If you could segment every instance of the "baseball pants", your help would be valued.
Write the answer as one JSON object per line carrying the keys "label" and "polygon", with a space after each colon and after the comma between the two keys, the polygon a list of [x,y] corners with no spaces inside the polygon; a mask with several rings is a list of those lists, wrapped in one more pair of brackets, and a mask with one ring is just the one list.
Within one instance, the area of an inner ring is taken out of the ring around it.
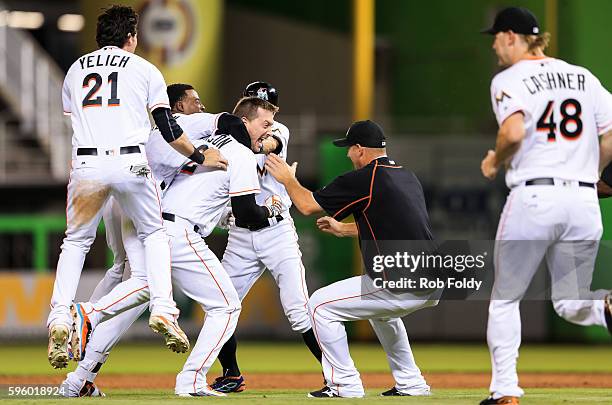
{"label": "baseball pants", "polygon": [[[176,217],[176,222],[166,222],[172,253],[172,279],[176,286],[192,299],[200,304],[207,315],[197,340],[182,370],[177,377],[175,390],[177,394],[197,392],[207,386],[206,373],[215,360],[222,346],[234,332],[240,313],[240,301],[230,280],[218,259],[208,247],[189,221]],[[109,294],[96,303],[83,303],[85,309],[95,328],[92,334],[92,340],[86,351],[86,360],[91,346],[93,358],[84,367],[100,362],[101,353],[106,353],[118,340],[117,335],[121,335],[143,311],[143,302],[146,302],[147,292],[146,280],[139,276],[139,270],[135,266],[132,270],[132,278],[122,283]],[[138,250],[142,251],[142,246],[128,226],[124,225],[123,229],[126,252],[131,261],[132,256],[139,258]],[[96,337],[99,328],[103,328],[100,337]]]}
{"label": "baseball pants", "polygon": [[400,318],[419,309],[437,305],[437,299],[433,297],[435,293],[423,296],[418,296],[407,293],[397,295],[383,289],[376,289],[368,275],[363,275],[342,280],[322,288],[313,293],[308,304],[314,332],[323,353],[322,366],[327,385],[341,397],[361,397],[365,395],[363,385],[358,372],[350,355],[344,321],[369,320],[386,354],[398,390],[414,395],[418,395],[425,391],[429,391],[429,387],[415,362],[404,325]]}
{"label": "baseball pants", "polygon": [[113,265],[105,273],[104,277],[96,286],[90,298],[90,302],[95,302],[107,294],[117,285],[122,281],[126,268],[127,258],[122,239],[121,224],[122,218],[125,216],[119,205],[115,201],[114,197],[110,197],[103,209],[103,219],[105,227],[107,244],[113,253]]}
{"label": "baseball pants", "polygon": [[75,296],[85,257],[95,239],[96,231],[102,215],[103,208],[110,196],[114,197],[121,206],[126,214],[136,225],[138,236],[145,246],[147,279],[151,289],[151,313],[174,317],[179,314],[172,296],[172,287],[170,277],[170,255],[167,236],[161,216],[161,202],[159,198],[159,189],[150,173],[135,173],[130,170],[136,166],[148,168],[145,153],[121,154],[117,153],[80,156],[76,156],[76,150],[73,154],[72,168],[67,193],[67,229],[58,263],[51,304],[52,308],[46,325],[62,324],[70,326],[72,322],[69,308]]}
{"label": "baseball pants", "polygon": [[234,226],[230,227],[228,242],[222,261],[223,266],[229,275],[241,301],[248,293],[251,288],[267,268],[270,272],[279,288],[280,300],[285,314],[290,323],[292,330],[303,333],[311,328],[310,319],[307,308],[308,291],[305,279],[305,270],[301,260],[301,254],[298,243],[298,238],[292,219],[288,213],[284,213],[285,219],[272,226],[256,231],[250,231],[244,228]]}
{"label": "baseball pants", "polygon": [[550,275],[553,306],[557,313],[567,321],[580,325],[605,325],[603,297],[607,294],[607,290],[590,291],[594,265],[602,232],[600,209],[595,188],[581,187],[575,182],[566,182],[566,186],[519,186],[512,189],[507,199],[498,227],[495,252],[495,279],[489,309],[487,337],[493,369],[490,391],[495,399],[504,396],[522,396],[524,392],[519,386],[516,366],[521,338],[521,325],[519,304],[540,264],[545,258]]}

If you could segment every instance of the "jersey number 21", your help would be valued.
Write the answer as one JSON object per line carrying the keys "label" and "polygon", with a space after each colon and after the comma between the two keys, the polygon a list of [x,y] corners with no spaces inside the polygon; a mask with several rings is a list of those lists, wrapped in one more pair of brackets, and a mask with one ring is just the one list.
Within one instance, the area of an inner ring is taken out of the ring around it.
{"label": "jersey number 21", "polygon": [[[103,103],[101,96],[94,97],[101,87],[103,83],[103,78],[97,73],[90,73],[83,79],[83,88],[89,88],[93,80],[94,84],[85,97],[82,102],[83,108],[92,107],[101,107]],[[118,77],[118,72],[112,72],[108,77],[108,82],[111,87],[111,96],[108,100],[107,106],[111,107],[120,106],[120,100],[117,95]]]}

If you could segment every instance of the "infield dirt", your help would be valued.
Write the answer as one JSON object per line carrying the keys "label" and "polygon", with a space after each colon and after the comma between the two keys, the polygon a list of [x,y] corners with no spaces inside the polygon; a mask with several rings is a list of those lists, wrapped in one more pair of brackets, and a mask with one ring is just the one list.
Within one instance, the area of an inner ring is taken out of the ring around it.
{"label": "infield dirt", "polygon": [[[520,373],[520,383],[523,388],[612,388],[612,373]],[[254,373],[245,375],[247,388],[254,389],[313,389],[322,386],[322,375],[318,373]],[[102,388],[124,389],[139,388],[174,389],[176,374],[110,374],[106,375],[102,373],[95,381]],[[425,373],[426,380],[433,390],[437,388],[487,388],[491,379],[489,373]],[[37,375],[0,376],[0,384],[58,384],[63,380],[63,376]],[[394,386],[393,379],[389,373],[370,373],[361,373],[365,388],[382,388]],[[209,382],[216,376],[209,375]]]}

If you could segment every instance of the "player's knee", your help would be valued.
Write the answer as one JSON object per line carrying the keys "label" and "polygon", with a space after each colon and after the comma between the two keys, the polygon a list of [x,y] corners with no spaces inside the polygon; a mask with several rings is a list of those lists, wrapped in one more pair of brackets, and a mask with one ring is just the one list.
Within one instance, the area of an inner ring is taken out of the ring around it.
{"label": "player's knee", "polygon": [[94,241],[95,236],[91,236],[87,235],[85,236],[72,233],[67,233],[65,239],[64,237],[63,243],[61,247],[62,250],[69,249],[77,249],[82,251],[86,253],[89,252],[90,248]]}
{"label": "player's knee", "polygon": [[570,322],[575,323],[580,323],[589,318],[591,311],[590,306],[586,305],[579,305],[580,301],[576,300],[565,300],[553,300],[553,307],[556,313],[561,317]]}
{"label": "player's knee", "polygon": [[297,310],[287,311],[286,315],[289,322],[292,330],[299,333],[303,333],[312,328],[309,312],[306,307],[303,307],[303,310]]}
{"label": "player's knee", "polygon": [[145,247],[152,243],[169,243],[169,238],[164,228],[160,227],[149,233],[143,232],[138,232],[138,236],[144,243]]}

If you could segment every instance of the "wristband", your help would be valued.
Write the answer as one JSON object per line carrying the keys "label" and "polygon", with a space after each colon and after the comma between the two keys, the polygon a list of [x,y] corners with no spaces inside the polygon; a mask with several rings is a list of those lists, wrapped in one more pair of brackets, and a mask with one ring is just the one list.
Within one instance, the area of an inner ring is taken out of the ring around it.
{"label": "wristband", "polygon": [[194,148],[194,151],[188,158],[196,163],[201,164],[203,164],[205,159],[205,157],[199,150]]}

